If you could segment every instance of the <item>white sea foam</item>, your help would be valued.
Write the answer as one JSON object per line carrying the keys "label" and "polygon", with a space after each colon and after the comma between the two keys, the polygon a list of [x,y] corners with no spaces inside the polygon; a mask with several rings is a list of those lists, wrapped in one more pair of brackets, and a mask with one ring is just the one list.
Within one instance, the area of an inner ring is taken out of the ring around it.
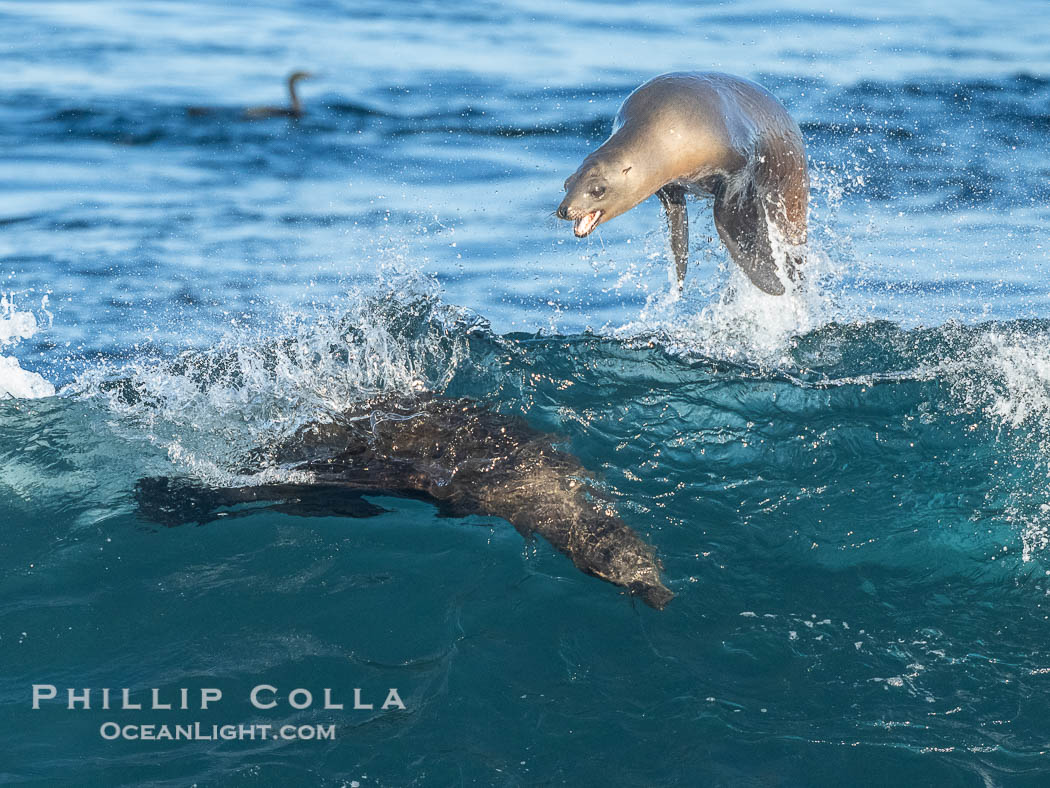
{"label": "white sea foam", "polygon": [[993,331],[985,339],[982,355],[992,374],[986,377],[990,397],[987,412],[1009,430],[1013,442],[1034,465],[1031,482],[1016,489],[1008,501],[1006,515],[1020,529],[1023,561],[1030,561],[1050,546],[1050,350],[1045,337]]}
{"label": "white sea foam", "polygon": [[997,430],[999,442],[1008,448],[1010,473],[1004,465],[1004,476],[999,488],[1005,494],[1004,517],[1016,527],[1021,537],[1021,555],[1024,562],[1030,562],[1050,546],[1050,343],[1046,334],[1019,327],[994,327],[983,333],[960,357],[945,359],[939,366],[939,374],[949,382],[964,411],[983,416]]}
{"label": "white sea foam", "polygon": [[1019,428],[1028,423],[1033,423],[1041,433],[1050,415],[1050,350],[1044,336],[1029,336],[992,331],[985,337],[981,354],[989,365],[997,374],[1000,385],[991,391],[991,403],[988,409],[991,414],[1013,428]]}
{"label": "white sea foam", "polygon": [[[611,330],[616,338],[655,338],[671,352],[684,356],[701,356],[767,367],[792,366],[791,353],[794,339],[835,320],[846,320],[836,296],[848,255],[848,240],[839,237],[834,227],[844,190],[843,175],[814,166],[811,170],[810,240],[803,251],[804,262],[799,272],[803,278],[794,281],[785,275],[783,263],[790,251],[798,252],[782,240],[777,225],[766,220],[785,293],[779,296],[768,295],[752,284],[718,239],[702,205],[695,213],[690,255],[707,267],[714,262],[717,275],[706,281],[690,279],[684,293],[679,293],[671,265],[667,288],[650,293],[637,318]],[[616,287],[632,284],[639,276],[634,269],[625,272]],[[666,251],[651,253],[650,260],[666,260]]]}
{"label": "white sea foam", "polygon": [[839,272],[832,260],[816,248],[807,251],[803,280],[795,281],[780,275],[786,293],[778,296],[766,294],[753,285],[739,267],[726,258],[720,268],[724,276],[699,286],[682,296],[675,283],[660,292],[651,293],[637,318],[612,330],[613,335],[624,339],[655,336],[672,352],[688,356],[697,355],[765,366],[789,364],[793,338],[818,328],[836,317],[833,282]]}
{"label": "white sea foam", "polygon": [[231,335],[211,350],[185,352],[173,360],[137,359],[127,363],[95,368],[80,375],[68,390],[77,395],[103,399],[118,421],[113,427],[130,439],[145,440],[164,449],[176,467],[203,481],[221,486],[266,482],[286,478],[275,468],[248,476],[243,466],[246,453],[258,446],[287,439],[306,422],[329,419],[354,403],[386,392],[442,391],[465,356],[470,330],[480,322],[467,312],[442,305],[436,294],[436,284],[417,273],[387,273],[377,286],[350,293],[340,305],[327,303],[315,313],[284,312],[275,337],[243,330]]}
{"label": "white sea foam", "polygon": [[[0,398],[36,398],[52,396],[56,393],[54,386],[39,374],[23,369],[18,360],[12,356],[0,355]],[[36,316],[31,312],[17,310],[12,296],[8,294],[0,294],[0,348],[15,345],[23,339],[28,339],[35,335],[39,329]],[[41,301],[41,310],[48,315],[46,294]]]}

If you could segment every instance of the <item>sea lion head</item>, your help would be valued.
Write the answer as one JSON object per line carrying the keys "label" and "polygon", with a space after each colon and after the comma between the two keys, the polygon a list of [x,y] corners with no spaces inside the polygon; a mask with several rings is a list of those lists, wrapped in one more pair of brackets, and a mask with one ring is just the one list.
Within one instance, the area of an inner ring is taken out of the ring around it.
{"label": "sea lion head", "polygon": [[624,566],[624,560],[613,560],[613,564],[619,563],[613,582],[626,588],[631,594],[639,597],[648,605],[658,610],[663,610],[675,595],[664,584],[661,578],[662,565],[647,546],[642,545],[630,566]]}
{"label": "sea lion head", "polygon": [[564,187],[567,192],[556,213],[559,218],[574,221],[574,232],[577,237],[585,237],[600,224],[629,210],[639,203],[639,186],[632,175],[633,165],[621,156],[606,154],[600,149],[586,158],[578,170],[565,181]]}
{"label": "sea lion head", "polygon": [[609,510],[597,504],[578,521],[569,538],[568,553],[576,566],[584,572],[624,588],[655,609],[663,609],[676,595],[665,586],[661,577],[663,567],[650,545],[645,542],[628,526]]}

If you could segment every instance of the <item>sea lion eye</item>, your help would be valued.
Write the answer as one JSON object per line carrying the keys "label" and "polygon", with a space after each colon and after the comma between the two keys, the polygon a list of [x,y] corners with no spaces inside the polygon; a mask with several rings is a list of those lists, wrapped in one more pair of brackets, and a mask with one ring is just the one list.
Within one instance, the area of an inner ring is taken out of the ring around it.
{"label": "sea lion eye", "polygon": [[595,199],[601,199],[604,195],[607,189],[603,186],[595,186],[590,189],[590,195]]}

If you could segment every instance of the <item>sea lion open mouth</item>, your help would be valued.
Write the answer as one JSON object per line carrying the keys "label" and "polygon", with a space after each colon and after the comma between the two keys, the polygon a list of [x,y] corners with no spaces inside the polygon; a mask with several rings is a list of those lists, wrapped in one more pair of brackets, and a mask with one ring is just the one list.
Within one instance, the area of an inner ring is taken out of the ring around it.
{"label": "sea lion open mouth", "polygon": [[586,214],[575,220],[574,227],[574,232],[577,237],[582,238],[587,236],[597,225],[603,211],[597,210]]}

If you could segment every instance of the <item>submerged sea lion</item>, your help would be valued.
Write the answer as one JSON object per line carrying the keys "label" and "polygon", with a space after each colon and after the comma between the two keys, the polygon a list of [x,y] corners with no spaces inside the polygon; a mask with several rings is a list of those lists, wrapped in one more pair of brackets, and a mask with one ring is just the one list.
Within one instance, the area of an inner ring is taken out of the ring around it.
{"label": "submerged sea lion", "polygon": [[429,395],[410,398],[388,397],[370,401],[348,411],[331,423],[305,425],[288,444],[256,451],[251,458],[252,468],[277,465],[311,474],[311,484],[277,484],[229,489],[206,488],[185,479],[142,478],[135,489],[140,511],[148,519],[166,525],[211,521],[222,515],[238,515],[220,509],[250,502],[273,502],[273,509],[300,515],[370,516],[385,511],[360,498],[369,493],[420,499],[434,503],[445,516],[491,515],[506,519],[526,538],[538,533],[586,573],[627,589],[653,607],[661,610],[674,595],[660,581],[661,566],[652,549],[603,502],[594,499],[586,480],[594,478],[574,456],[552,448],[551,438],[532,430],[522,419],[499,415],[475,401]]}
{"label": "submerged sea lion", "polygon": [[[616,116],[612,134],[565,182],[566,195],[556,213],[560,218],[574,221],[575,236],[584,237],[602,223],[625,212],[656,193],[666,212],[680,288],[685,277],[688,255],[688,223],[685,194],[714,195],[713,221],[732,257],[757,287],[772,295],[783,294],[784,286],[777,276],[776,246],[786,247],[782,262],[790,278],[801,260],[799,248],[806,240],[809,183],[805,151],[799,128],[781,104],[766,89],[746,79],[718,73],[680,72],[661,75],[643,84],[627,97]],[[779,238],[771,238],[771,227]]]}
{"label": "submerged sea lion", "polygon": [[244,110],[241,116],[247,120],[253,120],[278,117],[300,118],[304,113],[301,102],[297,94],[296,85],[299,81],[312,78],[312,74],[304,71],[294,71],[287,79],[287,86],[290,102],[288,107],[266,106],[251,107]]}

